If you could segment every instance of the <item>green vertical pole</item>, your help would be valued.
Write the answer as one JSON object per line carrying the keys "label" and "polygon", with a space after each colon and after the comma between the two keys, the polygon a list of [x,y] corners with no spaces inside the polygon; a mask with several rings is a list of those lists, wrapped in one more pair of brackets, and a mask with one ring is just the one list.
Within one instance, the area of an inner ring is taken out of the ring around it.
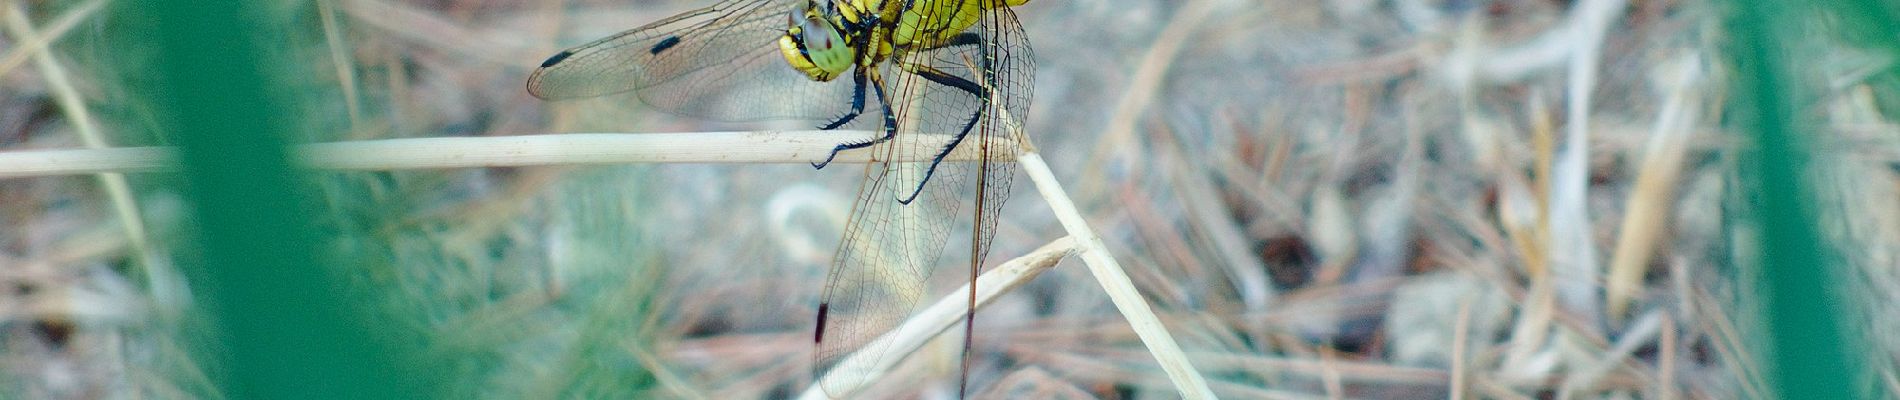
{"label": "green vertical pole", "polygon": [[302,126],[272,82],[287,76],[286,47],[294,43],[281,19],[266,12],[284,7],[270,2],[201,0],[120,1],[118,19],[134,23],[142,46],[151,46],[155,79],[150,98],[160,110],[162,124],[179,147],[203,258],[198,266],[187,266],[198,303],[218,327],[216,351],[223,365],[220,384],[232,399],[362,399],[411,397],[415,392],[397,366],[388,324],[374,324],[344,279],[335,266],[323,264],[315,239],[308,196],[313,188],[291,171],[285,139]]}
{"label": "green vertical pole", "polygon": [[1811,147],[1802,133],[1797,100],[1806,98],[1786,63],[1791,61],[1785,27],[1807,23],[1787,2],[1776,0],[1739,0],[1728,3],[1733,8],[1728,25],[1735,41],[1731,49],[1737,70],[1734,75],[1738,104],[1737,120],[1755,137],[1756,151],[1749,164],[1754,182],[1749,195],[1757,210],[1759,265],[1755,292],[1767,342],[1757,348],[1766,351],[1766,373],[1775,397],[1792,399],[1854,399],[1860,377],[1859,358],[1849,357],[1840,317],[1845,310],[1837,262],[1825,252],[1818,233],[1811,183],[1806,180]]}

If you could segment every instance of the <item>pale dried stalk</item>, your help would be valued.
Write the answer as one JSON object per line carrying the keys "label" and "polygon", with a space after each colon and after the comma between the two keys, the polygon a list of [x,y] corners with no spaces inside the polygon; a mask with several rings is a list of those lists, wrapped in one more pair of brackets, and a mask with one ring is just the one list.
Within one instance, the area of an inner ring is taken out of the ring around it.
{"label": "pale dried stalk", "polygon": [[36,150],[22,151],[0,151],[0,179],[62,176],[107,173],[124,173],[160,171],[173,169],[178,162],[175,150],[168,147],[131,147],[124,148]]}
{"label": "pale dried stalk", "polygon": [[1081,257],[1113,303],[1122,314],[1183,396],[1188,399],[1216,399],[1205,378],[1188,362],[1186,356],[1138,291],[1101,240],[1088,225],[1038,153],[1024,152],[1017,159],[1065,229],[1081,246]]}
{"label": "pale dried stalk", "polygon": [[[1553,131],[1550,114],[1541,96],[1534,93],[1528,97],[1535,174],[1529,181],[1535,191],[1529,195],[1536,199],[1532,225],[1528,230],[1519,225],[1511,232],[1522,254],[1530,285],[1513,331],[1500,373],[1510,375],[1534,375],[1542,373],[1529,367],[1535,356],[1544,349],[1555,314],[1555,284],[1549,264],[1552,244],[1550,201],[1552,185],[1550,184],[1555,156]],[[1517,181],[1513,175],[1503,180],[1507,189]]]}
{"label": "pale dried stalk", "polygon": [[1588,210],[1589,120],[1593,90],[1597,82],[1597,63],[1606,31],[1627,4],[1625,0],[1592,0],[1578,3],[1573,9],[1571,18],[1578,22],[1571,26],[1574,43],[1568,60],[1565,148],[1558,155],[1551,183],[1551,231],[1553,239],[1549,259],[1556,282],[1557,297],[1564,307],[1591,321],[1602,321],[1602,313],[1597,284],[1602,272],[1591,231],[1591,221]]}
{"label": "pale dried stalk", "polygon": [[[326,143],[298,146],[297,157],[309,168],[348,170],[389,170],[639,163],[807,163],[821,160],[839,143],[861,140],[874,134],[866,131],[763,131],[630,134],[565,134],[477,137],[410,138]],[[71,149],[0,152],[0,178],[10,178],[118,172],[147,172],[167,170],[176,165],[176,154],[172,148],[147,147],[143,148]],[[869,148],[840,152],[834,163],[865,163],[885,154],[897,161],[923,161],[934,155],[924,151],[878,153]],[[973,146],[963,146],[952,152],[946,161],[968,161],[978,159]],[[892,140],[947,143],[945,135],[906,135]],[[905,149],[939,149],[927,143],[919,146],[899,146]],[[1013,143],[1002,139],[992,139],[1007,148]]]}
{"label": "pale dried stalk", "polygon": [[1621,366],[1642,346],[1651,342],[1660,332],[1664,315],[1662,311],[1653,311],[1636,318],[1613,346],[1600,354],[1598,359],[1591,360],[1565,378],[1558,390],[1557,399],[1566,400],[1582,395],[1597,394],[1588,392],[1595,383],[1613,370]]}
{"label": "pale dried stalk", "polygon": [[1467,390],[1469,369],[1466,365],[1467,361],[1467,346],[1470,339],[1470,316],[1473,299],[1465,298],[1460,301],[1456,316],[1454,327],[1450,366],[1451,372],[1448,385],[1450,394],[1448,398],[1452,400],[1463,400],[1467,398],[1468,394]]}
{"label": "pale dried stalk", "polygon": [[1698,94],[1693,88],[1700,71],[1699,60],[1692,54],[1683,54],[1673,64],[1675,76],[1666,78],[1665,84],[1670,86],[1663,108],[1646,145],[1639,175],[1627,202],[1627,211],[1623,220],[1618,241],[1612,256],[1605,289],[1608,314],[1614,321],[1621,321],[1630,303],[1639,291],[1642,279],[1657,244],[1664,235],[1675,191],[1700,101]]}
{"label": "pale dried stalk", "polygon": [[[853,354],[834,367],[833,371],[868,371],[870,375],[845,377],[828,374],[819,379],[827,384],[814,384],[801,394],[800,399],[826,399],[834,397],[848,397],[863,386],[876,382],[878,377],[940,333],[964,319],[967,314],[970,286],[966,285],[947,295],[888,333],[890,344],[873,351],[863,351]],[[983,274],[974,282],[976,289],[976,307],[981,308],[1002,294],[1007,293],[1028,282],[1076,250],[1076,242],[1065,236],[1025,255],[1004,263]],[[840,393],[826,393],[827,387]]]}

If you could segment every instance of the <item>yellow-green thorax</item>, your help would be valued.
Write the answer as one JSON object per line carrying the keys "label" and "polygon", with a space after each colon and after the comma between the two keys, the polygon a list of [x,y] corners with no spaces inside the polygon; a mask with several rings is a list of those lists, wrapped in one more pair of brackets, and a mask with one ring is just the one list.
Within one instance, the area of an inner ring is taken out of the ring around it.
{"label": "yellow-green thorax", "polygon": [[[916,0],[906,7],[907,0],[807,0],[803,6],[789,11],[787,32],[781,36],[778,44],[782,54],[791,66],[817,81],[830,81],[854,66],[873,67],[896,53],[937,47],[974,25],[986,11],[998,7],[1011,7],[1024,4],[1031,0]],[[877,15],[879,23],[874,25],[863,23],[868,15]]]}

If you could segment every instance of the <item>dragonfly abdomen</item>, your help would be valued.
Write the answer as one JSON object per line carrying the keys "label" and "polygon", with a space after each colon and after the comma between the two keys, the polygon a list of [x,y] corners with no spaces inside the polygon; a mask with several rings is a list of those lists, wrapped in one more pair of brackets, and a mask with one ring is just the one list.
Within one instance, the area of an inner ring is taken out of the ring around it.
{"label": "dragonfly abdomen", "polygon": [[[1000,7],[1011,7],[1025,4],[1031,0],[916,0],[897,17],[898,24],[892,35],[892,44],[899,48],[934,48],[951,42],[954,37],[974,26],[987,11]],[[885,0],[900,7],[905,0]]]}

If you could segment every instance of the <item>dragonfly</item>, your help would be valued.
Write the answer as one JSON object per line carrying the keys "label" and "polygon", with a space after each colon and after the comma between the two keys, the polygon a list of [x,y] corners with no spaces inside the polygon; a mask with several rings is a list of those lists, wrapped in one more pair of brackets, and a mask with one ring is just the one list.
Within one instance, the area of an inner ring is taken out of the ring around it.
{"label": "dragonfly", "polygon": [[[870,148],[874,162],[867,164],[817,307],[813,360],[814,376],[867,374],[871,371],[839,371],[838,364],[856,351],[880,351],[893,335],[887,334],[912,312],[948,240],[961,205],[972,202],[969,265],[971,306],[964,319],[963,375],[960,393],[967,388],[977,276],[990,249],[1000,209],[1010,195],[1016,137],[1028,112],[1035,63],[1025,34],[1012,9],[1030,0],[725,0],[559,52],[542,63],[528,79],[527,90],[536,97],[551,100],[594,97],[632,92],[656,110],[728,122],[784,119],[816,121],[822,130],[865,127],[870,137],[838,144],[812,167],[823,169],[842,151]],[[826,391],[840,396],[850,380],[820,379]],[[957,150],[976,154],[972,162],[945,162]]]}

